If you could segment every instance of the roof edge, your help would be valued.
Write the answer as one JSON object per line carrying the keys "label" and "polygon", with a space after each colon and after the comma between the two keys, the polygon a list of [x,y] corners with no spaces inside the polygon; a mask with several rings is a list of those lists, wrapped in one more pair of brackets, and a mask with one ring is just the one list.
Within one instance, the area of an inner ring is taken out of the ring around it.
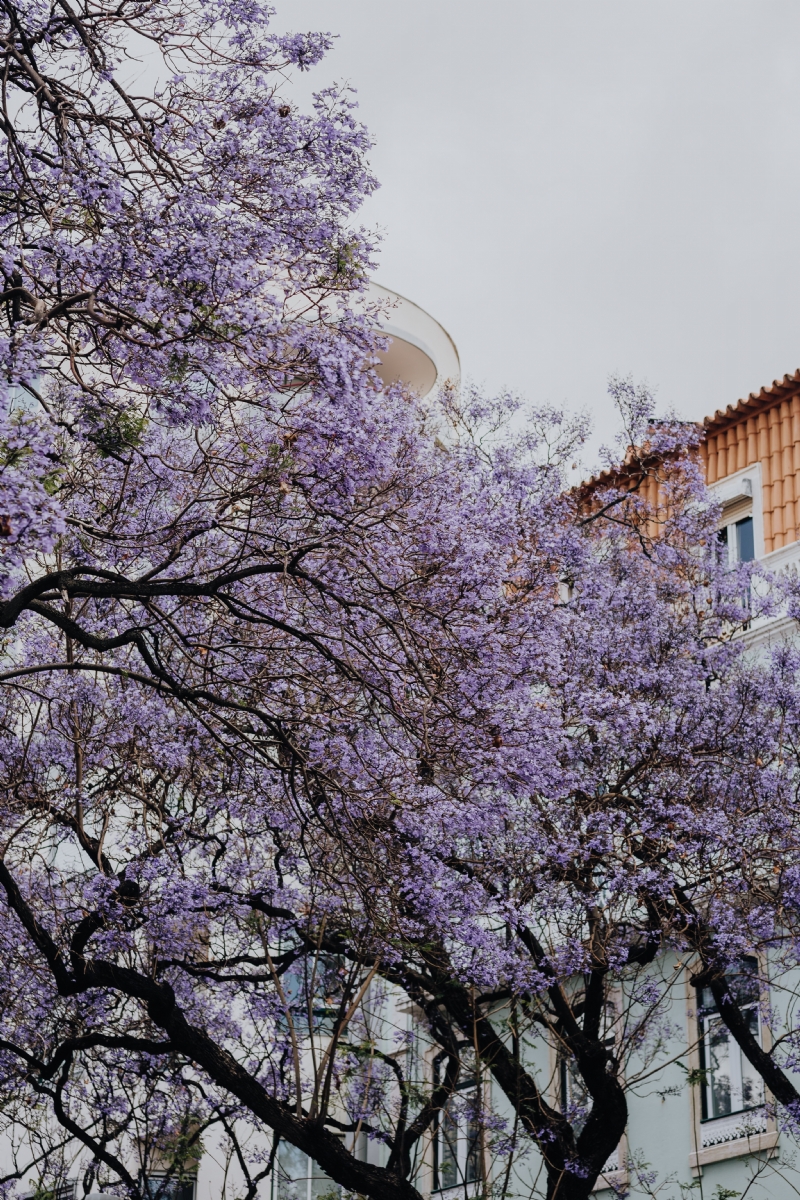
{"label": "roof edge", "polygon": [[786,373],[782,380],[775,379],[772,385],[763,387],[759,392],[751,392],[748,396],[725,408],[717,410],[713,415],[705,418],[703,424],[707,434],[716,432],[746,415],[769,408],[783,400],[788,395],[800,391],[800,368],[790,375]]}

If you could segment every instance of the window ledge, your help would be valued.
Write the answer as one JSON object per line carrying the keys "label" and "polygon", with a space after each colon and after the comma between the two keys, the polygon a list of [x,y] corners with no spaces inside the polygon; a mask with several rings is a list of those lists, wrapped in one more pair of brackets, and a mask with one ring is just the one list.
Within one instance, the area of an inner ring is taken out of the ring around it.
{"label": "window ledge", "polygon": [[773,1130],[733,1139],[703,1148],[696,1152],[689,1153],[690,1168],[694,1169],[726,1159],[774,1150],[778,1142],[779,1134],[777,1130]]}
{"label": "window ledge", "polygon": [[593,1193],[612,1188],[619,1190],[627,1190],[627,1186],[629,1182],[627,1170],[625,1168],[616,1170],[610,1170],[599,1175],[597,1180],[592,1189]]}
{"label": "window ledge", "polygon": [[482,1188],[479,1182],[476,1181],[465,1184],[458,1184],[433,1189],[429,1196],[438,1200],[464,1200],[465,1194],[468,1199],[478,1200],[483,1194]]}

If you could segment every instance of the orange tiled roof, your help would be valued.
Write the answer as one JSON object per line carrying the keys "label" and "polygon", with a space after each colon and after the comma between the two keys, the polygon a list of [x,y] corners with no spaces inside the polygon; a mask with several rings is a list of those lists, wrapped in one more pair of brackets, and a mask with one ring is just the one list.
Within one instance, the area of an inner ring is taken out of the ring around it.
{"label": "orange tiled roof", "polygon": [[629,463],[624,463],[616,468],[606,468],[580,483],[570,490],[583,500],[593,492],[606,486],[610,486],[618,483],[625,478],[632,478],[640,472],[634,472]]}
{"label": "orange tiled roof", "polygon": [[744,415],[752,415],[779,402],[800,389],[800,368],[793,375],[785,374],[782,380],[775,380],[771,386],[762,388],[758,393],[753,392],[747,397],[724,409],[719,409],[711,416],[706,417],[703,423],[707,433],[713,433],[740,419]]}
{"label": "orange tiled roof", "polygon": [[[625,460],[615,467],[604,469],[570,489],[583,500],[595,491],[611,485],[620,484],[625,480],[631,480],[634,484],[640,480],[643,472],[655,466],[660,460],[654,455],[641,452],[635,454],[631,448]],[[693,425],[698,426],[694,421],[677,421],[663,422],[657,419],[652,422],[652,427],[664,424]]]}

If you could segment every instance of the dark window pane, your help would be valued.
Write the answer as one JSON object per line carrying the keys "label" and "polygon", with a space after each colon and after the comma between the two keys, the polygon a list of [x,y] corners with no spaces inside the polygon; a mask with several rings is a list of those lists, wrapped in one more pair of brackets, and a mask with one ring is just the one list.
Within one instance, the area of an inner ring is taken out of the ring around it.
{"label": "dark window pane", "polygon": [[731,1040],[727,1029],[719,1019],[708,1021],[706,1035],[706,1047],[708,1060],[706,1066],[710,1095],[709,1116],[714,1118],[730,1114],[731,1110],[730,1058],[731,1050]]}
{"label": "dark window pane", "polygon": [[753,561],[755,557],[754,550],[754,530],[752,517],[748,517],[736,523],[737,539],[738,560],[742,562],[748,562]]}
{"label": "dark window pane", "polygon": [[[760,999],[760,986],[757,960],[749,956],[744,956],[726,970],[726,977],[731,995],[742,1006],[757,1003]],[[702,987],[698,994],[698,1005],[701,1012],[708,1014],[716,1012],[716,1004],[710,988]]]}
{"label": "dark window pane", "polygon": [[275,1166],[274,1190],[275,1200],[307,1200],[308,1186],[309,1161],[307,1155],[289,1143],[281,1141],[279,1145],[277,1159]]}
{"label": "dark window pane", "polygon": [[699,989],[698,996],[699,1008],[703,1011],[716,1011],[716,1003],[714,999],[710,988],[704,987]]}
{"label": "dark window pane", "polygon": [[[445,1190],[477,1181],[480,1176],[480,1127],[477,1082],[470,1070],[472,1066],[471,1056],[465,1053],[463,1063],[468,1072],[459,1084],[455,1093],[448,1101],[438,1120],[434,1145],[434,1191]],[[436,1083],[440,1082],[440,1068],[438,1063],[435,1074]]]}
{"label": "dark window pane", "polygon": [[341,1194],[341,1187],[337,1184],[324,1172],[319,1167],[314,1166],[314,1173],[311,1179],[311,1200],[340,1200]]}
{"label": "dark window pane", "polygon": [[562,1111],[572,1126],[575,1137],[579,1137],[585,1125],[588,1115],[590,1103],[589,1095],[576,1063],[573,1059],[561,1058],[561,1105]]}
{"label": "dark window pane", "polygon": [[[752,1108],[764,1104],[764,1084],[762,1078],[743,1054],[741,1058],[742,1082],[742,1108]],[[754,1005],[744,1013],[750,1031],[759,1041],[759,1021],[758,1008]]]}
{"label": "dark window pane", "polygon": [[758,965],[756,959],[749,957],[744,957],[739,960],[735,970],[729,970],[727,976],[732,994],[740,1005],[744,1005],[758,1002],[760,998],[760,987],[758,975]]}
{"label": "dark window pane", "polygon": [[190,1179],[178,1180],[155,1176],[148,1178],[145,1182],[145,1193],[154,1200],[194,1200],[194,1181]]}
{"label": "dark window pane", "polygon": [[439,1132],[438,1145],[437,1179],[436,1186],[440,1188],[454,1187],[459,1182],[457,1153],[458,1141],[458,1123],[452,1115],[449,1104],[442,1115]]}
{"label": "dark window pane", "polygon": [[469,1183],[477,1181],[479,1177],[480,1169],[480,1130],[478,1122],[473,1115],[468,1122],[466,1131],[467,1137],[465,1173],[465,1181]]}
{"label": "dark window pane", "polygon": [[727,565],[729,553],[728,548],[728,527],[723,527],[717,531],[717,561],[723,566]]}

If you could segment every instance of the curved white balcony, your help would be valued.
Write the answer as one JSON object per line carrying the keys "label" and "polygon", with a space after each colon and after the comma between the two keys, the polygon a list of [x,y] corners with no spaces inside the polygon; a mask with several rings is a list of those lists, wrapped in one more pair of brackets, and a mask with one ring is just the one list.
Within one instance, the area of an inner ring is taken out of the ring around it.
{"label": "curved white balcony", "polygon": [[447,382],[457,386],[460,380],[460,361],[456,346],[444,327],[424,310],[406,298],[374,282],[370,282],[367,297],[369,301],[380,301],[384,306],[384,313],[378,323],[380,330],[392,339],[388,349],[380,353],[381,364],[377,372],[386,384],[401,380],[423,397]]}

